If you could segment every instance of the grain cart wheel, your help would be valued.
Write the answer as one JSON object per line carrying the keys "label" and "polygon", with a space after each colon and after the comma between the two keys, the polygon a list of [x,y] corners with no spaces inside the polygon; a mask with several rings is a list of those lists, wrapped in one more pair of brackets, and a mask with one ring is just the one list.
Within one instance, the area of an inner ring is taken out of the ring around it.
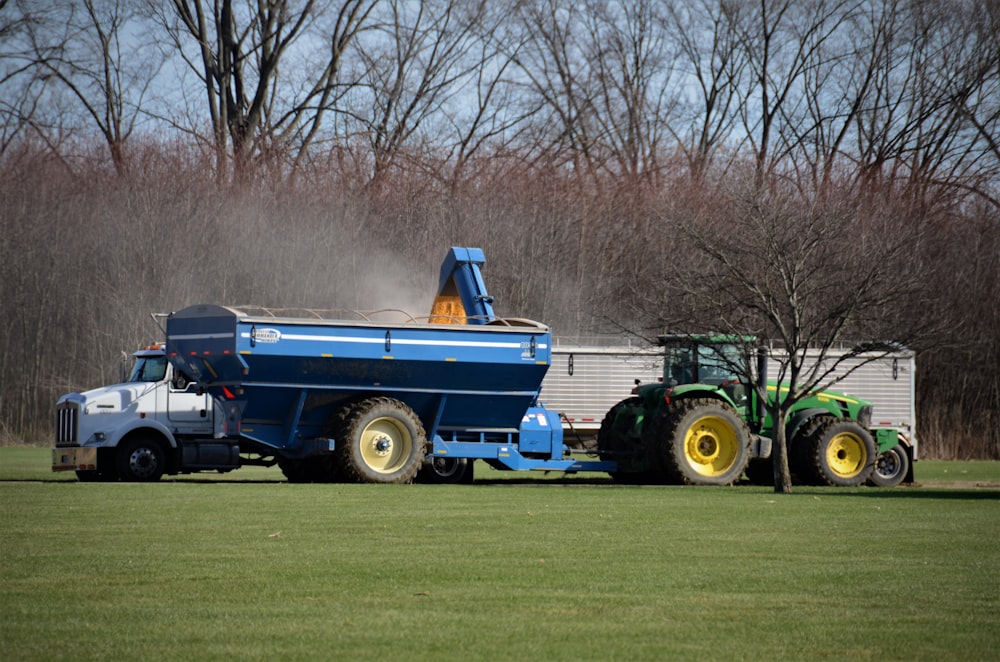
{"label": "grain cart wheel", "polygon": [[427,457],[417,475],[417,481],[422,483],[439,484],[448,484],[469,483],[473,482],[473,466],[474,460],[463,458],[439,457]]}
{"label": "grain cart wheel", "polygon": [[164,472],[166,463],[166,458],[162,446],[154,440],[145,436],[124,441],[119,445],[118,460],[118,472],[122,480],[128,482],[154,482],[160,479]]}
{"label": "grain cart wheel", "polygon": [[848,419],[829,419],[814,431],[809,441],[809,458],[813,475],[819,483],[833,486],[848,487],[861,486],[871,476],[877,455],[876,446],[869,432],[856,422]]}
{"label": "grain cart wheel", "polygon": [[279,460],[278,465],[286,479],[291,483],[330,483],[337,482],[339,474],[336,458],[330,455],[321,455],[299,459],[285,459]]}
{"label": "grain cart wheel", "polygon": [[668,472],[682,483],[701,485],[728,485],[737,481],[745,471],[750,458],[750,436],[746,424],[729,405],[710,399],[694,399],[674,404],[660,419],[658,434],[661,453]]}
{"label": "grain cart wheel", "polygon": [[340,449],[340,466],[349,480],[368,483],[407,483],[412,481],[420,468],[424,458],[427,443],[422,424],[413,411],[402,402],[387,397],[376,397],[344,407],[338,415],[340,422],[338,433],[334,435]]}
{"label": "grain cart wheel", "polygon": [[906,450],[901,443],[896,446],[878,455],[876,459],[874,468],[869,479],[871,485],[879,487],[894,487],[902,483],[909,471],[910,461]]}

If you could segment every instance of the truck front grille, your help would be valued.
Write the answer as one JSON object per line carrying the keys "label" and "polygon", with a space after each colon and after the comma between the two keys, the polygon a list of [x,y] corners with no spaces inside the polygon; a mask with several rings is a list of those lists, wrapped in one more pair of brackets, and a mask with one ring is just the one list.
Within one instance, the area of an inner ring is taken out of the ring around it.
{"label": "truck front grille", "polygon": [[77,444],[79,413],[79,409],[75,403],[66,403],[61,405],[57,409],[56,434],[56,445],[73,445]]}

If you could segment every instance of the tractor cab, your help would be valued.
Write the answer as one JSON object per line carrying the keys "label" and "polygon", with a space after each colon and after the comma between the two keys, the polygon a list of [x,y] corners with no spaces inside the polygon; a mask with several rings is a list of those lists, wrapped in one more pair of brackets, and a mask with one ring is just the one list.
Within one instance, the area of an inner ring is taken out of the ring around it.
{"label": "tractor cab", "polygon": [[745,405],[747,389],[741,377],[745,372],[747,344],[753,342],[753,338],[716,335],[669,334],[658,337],[658,344],[664,348],[663,384],[670,388],[680,386],[698,384],[714,387],[723,390],[736,405]]}

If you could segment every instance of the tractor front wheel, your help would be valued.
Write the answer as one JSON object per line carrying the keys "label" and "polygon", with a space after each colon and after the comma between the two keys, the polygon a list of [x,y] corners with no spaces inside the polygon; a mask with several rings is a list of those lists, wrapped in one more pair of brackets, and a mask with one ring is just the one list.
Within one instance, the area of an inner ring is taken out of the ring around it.
{"label": "tractor front wheel", "polygon": [[832,486],[847,487],[861,486],[872,474],[877,454],[875,443],[870,433],[855,421],[847,419],[830,419],[818,427],[810,436],[808,450],[811,472],[818,483]]}

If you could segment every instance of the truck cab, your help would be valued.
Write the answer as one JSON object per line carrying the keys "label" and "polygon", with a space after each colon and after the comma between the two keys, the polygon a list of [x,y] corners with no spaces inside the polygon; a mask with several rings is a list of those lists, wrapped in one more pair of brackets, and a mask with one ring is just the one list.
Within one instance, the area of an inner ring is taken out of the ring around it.
{"label": "truck cab", "polygon": [[52,471],[75,470],[80,480],[155,480],[165,473],[176,473],[196,468],[200,464],[222,469],[238,467],[238,451],[234,462],[232,445],[226,444],[222,455],[204,461],[198,446],[224,436],[224,417],[219,415],[214,400],[169,363],[162,344],[152,344],[132,353],[132,365],[123,382],[61,397],[57,403],[56,439],[52,454]]}

